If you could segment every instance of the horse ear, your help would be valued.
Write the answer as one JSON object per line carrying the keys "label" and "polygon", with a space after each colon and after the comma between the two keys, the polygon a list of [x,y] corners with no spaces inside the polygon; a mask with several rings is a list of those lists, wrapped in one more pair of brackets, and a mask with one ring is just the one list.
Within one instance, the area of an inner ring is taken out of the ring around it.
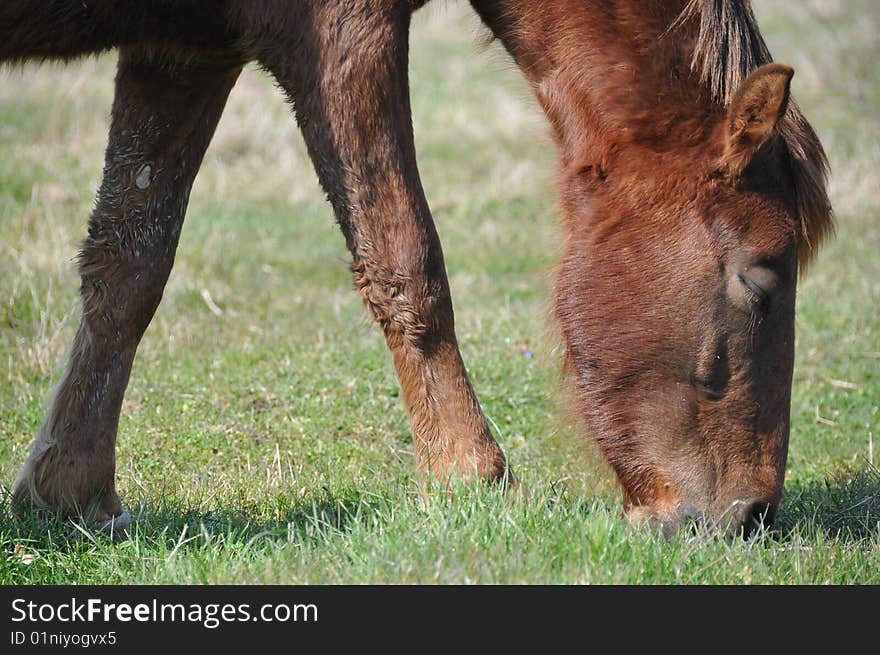
{"label": "horse ear", "polygon": [[753,72],[741,83],[730,104],[727,115],[725,151],[721,161],[722,167],[734,175],[741,173],[755,154],[774,132],[778,122],[786,112],[790,93],[790,82],[795,70],[786,65],[773,63],[762,66]]}

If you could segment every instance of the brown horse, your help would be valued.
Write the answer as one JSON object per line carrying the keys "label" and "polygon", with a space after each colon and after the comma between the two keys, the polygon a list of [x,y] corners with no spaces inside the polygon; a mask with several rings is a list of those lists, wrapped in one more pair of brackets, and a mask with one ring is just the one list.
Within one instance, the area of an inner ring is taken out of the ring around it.
{"label": "brown horse", "polygon": [[[833,225],[825,188],[826,160],[819,141],[788,94],[793,69],[772,62],[746,0],[471,0],[471,4],[517,63],[547,114],[558,149],[564,254],[558,268],[554,303],[566,349],[565,368],[572,378],[583,419],[623,486],[625,508],[632,517],[660,524],[668,533],[692,519],[746,534],[773,519],[782,491],[788,444],[796,277]],[[104,176],[79,258],[83,312],[66,372],[13,491],[14,500],[121,526],[129,519],[115,490],[115,442],[120,409],[138,342],[153,316],[172,266],[189,192],[230,90],[245,62],[256,61],[273,75],[291,100],[314,165],[352,253],[355,286],[385,333],[409,413],[419,467],[440,479],[458,475],[505,482],[510,470],[481,410],[459,353],[442,251],[417,171],[406,77],[410,15],[427,0],[4,0],[0,5],[0,62],[76,57],[118,47],[119,62]]]}

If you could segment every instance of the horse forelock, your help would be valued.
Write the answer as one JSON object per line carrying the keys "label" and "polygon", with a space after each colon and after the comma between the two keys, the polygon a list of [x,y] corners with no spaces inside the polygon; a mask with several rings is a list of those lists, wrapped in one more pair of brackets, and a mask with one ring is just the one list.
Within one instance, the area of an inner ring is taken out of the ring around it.
{"label": "horse forelock", "polygon": [[[670,27],[670,31],[675,31],[686,24],[693,25],[697,31],[691,67],[716,101],[727,107],[738,87],[751,72],[760,66],[772,62],[772,57],[760,31],[748,0],[689,0],[683,11]],[[809,263],[821,242],[833,231],[833,214],[827,191],[829,168],[828,159],[816,134],[793,99],[779,125],[779,136],[785,146],[789,160],[800,232],[798,242],[798,259],[802,269]]]}

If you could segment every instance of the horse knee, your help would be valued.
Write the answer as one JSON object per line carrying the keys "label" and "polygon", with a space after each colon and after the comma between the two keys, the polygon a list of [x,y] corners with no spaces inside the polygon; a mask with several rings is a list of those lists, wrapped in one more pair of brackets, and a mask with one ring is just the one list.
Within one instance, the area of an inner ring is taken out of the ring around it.
{"label": "horse knee", "polygon": [[78,258],[83,306],[83,316],[93,331],[115,337],[121,336],[138,340],[146,328],[160,301],[172,264],[171,257],[159,255],[149,256],[134,254],[116,246],[101,245],[87,239]]}
{"label": "horse knee", "polygon": [[374,318],[382,327],[390,346],[394,348],[402,346],[425,350],[434,342],[446,335],[451,335],[453,321],[451,299],[445,277],[439,279],[421,272],[415,273],[358,260],[352,267],[356,289]]}

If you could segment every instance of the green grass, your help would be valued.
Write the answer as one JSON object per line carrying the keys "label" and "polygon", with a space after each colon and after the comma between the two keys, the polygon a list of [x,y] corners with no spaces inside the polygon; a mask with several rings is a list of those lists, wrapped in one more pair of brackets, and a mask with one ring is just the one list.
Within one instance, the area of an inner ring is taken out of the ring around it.
{"label": "green grass", "polygon": [[[777,530],[746,543],[699,535],[666,539],[626,524],[613,478],[586,442],[566,426],[547,297],[558,246],[553,181],[554,155],[543,119],[520,75],[497,46],[479,47],[483,33],[469,9],[455,4],[431,6],[417,14],[412,51],[412,97],[420,168],[447,257],[462,351],[481,399],[513,464],[531,491],[530,499],[505,499],[494,488],[460,487],[452,496],[419,494],[409,429],[383,339],[352,290],[347,254],[287,108],[268,77],[249,69],[236,88],[195,187],[176,265],[160,308],[140,347],[121,416],[117,486],[138,521],[131,539],[119,544],[48,516],[21,521],[0,510],[0,583],[799,583],[880,584],[880,476],[873,451],[880,432],[880,211],[875,190],[880,187],[880,87],[873,72],[879,53],[869,0],[793,2],[755,4],[776,59],[795,65],[794,93],[830,151],[838,229],[800,286],[789,470]],[[99,181],[114,67],[112,58],[0,73],[0,484],[8,489],[43,415],[78,320],[78,284],[72,262]],[[223,313],[213,314],[206,295]]]}

